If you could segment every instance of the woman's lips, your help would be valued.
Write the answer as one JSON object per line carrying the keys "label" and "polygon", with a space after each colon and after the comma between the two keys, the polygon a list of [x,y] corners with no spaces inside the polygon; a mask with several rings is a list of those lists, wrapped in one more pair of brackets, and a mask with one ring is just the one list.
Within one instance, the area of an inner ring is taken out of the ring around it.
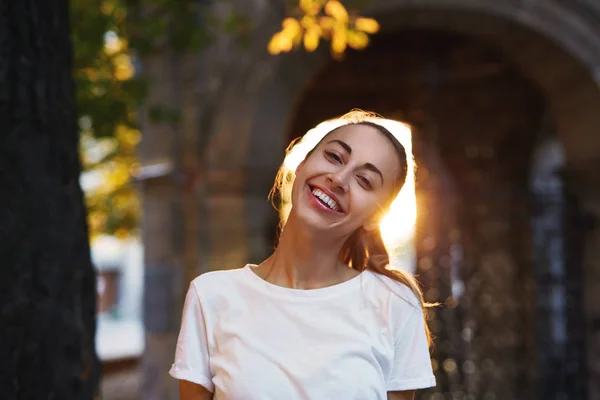
{"label": "woman's lips", "polygon": [[[335,215],[345,215],[345,213],[337,200],[331,194],[319,187],[314,186],[310,185],[307,185],[308,194],[310,202],[321,210],[322,210]],[[323,203],[318,197],[313,194],[314,189],[318,189],[329,196],[336,204],[339,210],[335,211],[328,206]]]}

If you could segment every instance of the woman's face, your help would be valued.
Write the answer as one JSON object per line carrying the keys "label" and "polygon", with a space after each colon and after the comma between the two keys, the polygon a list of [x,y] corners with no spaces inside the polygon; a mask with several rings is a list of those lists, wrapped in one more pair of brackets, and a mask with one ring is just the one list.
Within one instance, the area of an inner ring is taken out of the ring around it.
{"label": "woman's face", "polygon": [[381,208],[387,206],[396,186],[400,171],[401,165],[397,152],[389,139],[372,126],[356,124],[344,126],[328,134],[308,157],[297,168],[292,193],[292,211],[301,223],[311,229],[326,232],[334,237],[345,238],[362,226],[368,229],[376,227]]}

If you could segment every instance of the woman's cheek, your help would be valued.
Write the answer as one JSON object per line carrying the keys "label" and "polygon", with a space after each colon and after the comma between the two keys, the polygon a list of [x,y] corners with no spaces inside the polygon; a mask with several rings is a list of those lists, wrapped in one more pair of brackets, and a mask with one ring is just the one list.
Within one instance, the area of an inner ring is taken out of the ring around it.
{"label": "woman's cheek", "polygon": [[359,189],[363,192],[357,191],[357,195],[355,201],[353,198],[353,208],[360,213],[361,216],[369,217],[379,211],[379,201],[378,197],[362,189]]}

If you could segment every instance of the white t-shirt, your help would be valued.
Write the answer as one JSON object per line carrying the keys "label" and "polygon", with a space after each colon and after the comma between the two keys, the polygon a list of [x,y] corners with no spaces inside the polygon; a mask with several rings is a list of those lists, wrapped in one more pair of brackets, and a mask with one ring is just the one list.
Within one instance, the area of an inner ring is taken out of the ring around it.
{"label": "white t-shirt", "polygon": [[248,265],[240,269],[205,273],[192,281],[186,297],[174,363],[170,371],[172,377],[200,384],[213,392],[215,400],[272,400],[321,399],[368,400],[387,399],[387,392],[432,387],[435,383],[424,328],[423,316],[417,299],[408,287],[382,275],[367,271],[345,282],[329,287],[310,290],[291,289],[272,284],[262,279]]}

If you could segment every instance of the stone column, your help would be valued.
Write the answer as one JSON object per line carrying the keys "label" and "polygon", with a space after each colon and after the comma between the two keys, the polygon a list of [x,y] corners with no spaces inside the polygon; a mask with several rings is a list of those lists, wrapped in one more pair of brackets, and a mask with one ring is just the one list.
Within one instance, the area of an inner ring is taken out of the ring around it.
{"label": "stone column", "polygon": [[184,296],[191,279],[199,274],[200,266],[200,253],[199,239],[203,213],[202,189],[196,142],[198,137],[197,110],[198,98],[194,82],[198,79],[197,57],[185,56],[166,49],[143,60],[143,73],[152,83],[148,101],[150,107],[158,106],[179,111],[178,122],[162,123],[151,122],[145,112],[141,112],[142,141],[140,148],[141,167],[138,176],[142,197],[143,216],[142,225],[145,270],[144,277],[144,319],[146,346],[141,364],[142,372],[141,398],[145,400],[178,400],[178,383],[167,374],[173,361]]}
{"label": "stone column", "polygon": [[210,217],[205,232],[209,250],[207,270],[213,271],[218,270],[242,268],[248,261],[248,255],[247,216],[245,186],[245,171],[239,168],[233,169],[227,169],[215,166],[208,172],[206,197],[207,212]]}

